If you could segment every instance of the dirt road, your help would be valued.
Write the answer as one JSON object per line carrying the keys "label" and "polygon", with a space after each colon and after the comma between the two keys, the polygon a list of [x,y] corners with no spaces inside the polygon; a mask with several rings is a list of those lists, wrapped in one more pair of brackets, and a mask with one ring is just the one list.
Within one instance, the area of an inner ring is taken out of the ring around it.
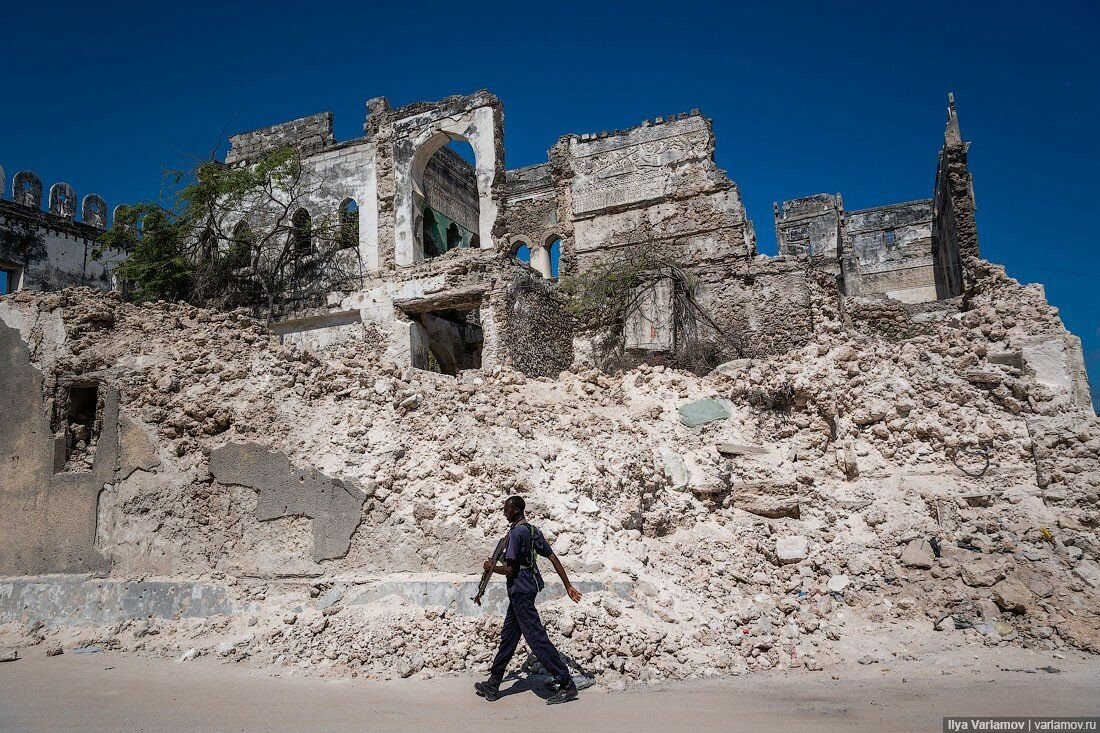
{"label": "dirt road", "polygon": [[861,666],[843,672],[777,673],[737,678],[669,684],[613,694],[596,688],[584,692],[580,701],[562,706],[547,706],[527,684],[521,681],[513,693],[490,705],[472,694],[470,677],[385,682],[296,676],[274,676],[265,671],[225,665],[205,657],[185,663],[105,653],[45,658],[41,650],[29,649],[27,658],[0,665],[0,731],[460,731],[575,730],[616,731],[940,731],[943,715],[1040,715],[1082,716],[1100,714],[1100,666],[1094,657],[1071,654],[1065,660],[1043,653],[981,651],[930,656],[919,661]]}

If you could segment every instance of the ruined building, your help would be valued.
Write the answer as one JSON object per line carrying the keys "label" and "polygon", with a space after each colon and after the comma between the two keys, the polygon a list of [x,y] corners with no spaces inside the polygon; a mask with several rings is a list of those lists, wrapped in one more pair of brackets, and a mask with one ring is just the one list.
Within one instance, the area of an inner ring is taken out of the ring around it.
{"label": "ruined building", "polygon": [[[337,143],[325,114],[233,137],[226,164],[241,167],[275,146],[296,146],[312,184],[292,218],[294,284],[268,312],[127,301],[110,287],[110,263],[85,260],[100,205],[74,224],[70,190],[47,215],[24,192],[2,205],[3,264],[23,288],[0,301],[0,646],[89,645],[188,660],[205,653],[228,661],[374,677],[470,672],[488,665],[505,597],[497,582],[481,608],[471,601],[482,562],[502,532],[501,500],[520,493],[586,597],[573,605],[551,581],[543,600],[563,653],[610,685],[852,663],[856,654],[925,655],[970,644],[1100,652],[1100,420],[1092,411],[1080,347],[1038,285],[1022,285],[979,256],[972,187],[956,113],[950,112],[931,199],[853,212],[832,194],[786,201],[776,213],[781,256],[759,257],[737,186],[715,164],[712,124],[698,113],[656,119],[627,130],[563,137],[539,166],[505,169],[501,102],[484,92],[398,108],[373,99],[362,138]],[[575,318],[565,278],[652,252],[677,263],[685,278],[652,281],[624,322],[606,334]],[[661,360],[679,347],[683,283],[729,339],[712,370],[673,369]],[[469,141],[473,163],[448,149],[456,139]],[[244,216],[231,230],[261,224]]]}
{"label": "ruined building", "polygon": [[944,145],[939,155],[933,198],[845,212],[841,195],[819,194],[775,204],[776,232],[780,255],[805,255],[814,265],[838,274],[842,294],[884,296],[912,304],[947,299],[963,294],[961,250],[978,257],[973,186],[966,162],[967,143],[962,140],[953,94],[949,96],[948,119]]}

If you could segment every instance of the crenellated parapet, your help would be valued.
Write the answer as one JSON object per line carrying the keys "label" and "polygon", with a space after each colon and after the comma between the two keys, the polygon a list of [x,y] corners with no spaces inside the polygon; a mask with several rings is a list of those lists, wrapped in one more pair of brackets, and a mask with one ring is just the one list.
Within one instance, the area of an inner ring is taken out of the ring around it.
{"label": "crenellated parapet", "polygon": [[[107,205],[102,197],[95,193],[86,195],[80,205],[80,218],[77,220],[78,200],[77,193],[71,185],[65,182],[54,183],[49,189],[45,209],[43,198],[44,187],[41,178],[31,171],[18,171],[13,177],[10,202],[29,209],[44,213],[48,213],[70,223],[85,224],[96,229],[103,230],[108,226]],[[5,188],[6,176],[3,166],[0,166],[0,202],[8,201]]]}
{"label": "crenellated parapet", "polygon": [[87,194],[81,201],[72,185],[59,181],[50,186],[44,203],[44,187],[40,177],[30,171],[20,171],[12,177],[10,199],[6,187],[7,175],[0,166],[0,295],[22,289],[49,290],[74,285],[88,285],[109,290],[115,285],[109,272],[123,258],[121,253],[109,251],[99,260],[92,255],[109,223],[107,202],[97,194]]}

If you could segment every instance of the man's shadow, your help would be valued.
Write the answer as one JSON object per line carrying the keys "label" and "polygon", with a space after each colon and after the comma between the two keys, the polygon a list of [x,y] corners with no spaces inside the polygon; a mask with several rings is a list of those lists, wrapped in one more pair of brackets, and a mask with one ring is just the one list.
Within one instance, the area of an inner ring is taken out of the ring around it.
{"label": "man's shadow", "polygon": [[549,675],[529,674],[522,676],[516,672],[505,677],[505,681],[514,680],[513,684],[506,689],[501,689],[499,694],[501,698],[508,696],[525,692],[532,692],[545,701],[554,694],[547,686],[552,679]]}

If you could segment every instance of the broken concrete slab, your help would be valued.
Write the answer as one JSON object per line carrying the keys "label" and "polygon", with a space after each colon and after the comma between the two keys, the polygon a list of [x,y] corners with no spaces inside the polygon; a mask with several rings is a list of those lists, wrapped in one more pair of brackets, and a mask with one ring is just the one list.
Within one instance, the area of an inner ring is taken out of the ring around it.
{"label": "broken concrete slab", "polygon": [[0,663],[7,662],[15,661],[19,658],[17,650],[11,649],[7,649],[3,650],[0,650]]}
{"label": "broken concrete slab", "polygon": [[718,442],[714,445],[716,449],[721,455],[730,456],[765,455],[770,451],[760,446],[739,444],[727,442]]}
{"label": "broken concrete slab", "polygon": [[342,557],[347,554],[353,533],[361,521],[361,511],[367,495],[355,485],[328,476],[314,469],[292,469],[285,454],[270,452],[256,443],[233,444],[214,449],[210,455],[210,468],[217,481],[251,487],[260,492],[255,518],[262,521],[297,515],[313,518],[313,559],[317,561]]}
{"label": "broken concrete slab", "polygon": [[793,482],[775,481],[759,481],[736,484],[730,487],[730,502],[733,507],[761,516],[772,518],[788,517],[796,519],[800,517],[800,498],[797,484]]}
{"label": "broken concrete slab", "polygon": [[731,411],[728,400],[704,399],[682,405],[677,408],[682,423],[690,427],[695,427],[715,421],[729,418]]}

